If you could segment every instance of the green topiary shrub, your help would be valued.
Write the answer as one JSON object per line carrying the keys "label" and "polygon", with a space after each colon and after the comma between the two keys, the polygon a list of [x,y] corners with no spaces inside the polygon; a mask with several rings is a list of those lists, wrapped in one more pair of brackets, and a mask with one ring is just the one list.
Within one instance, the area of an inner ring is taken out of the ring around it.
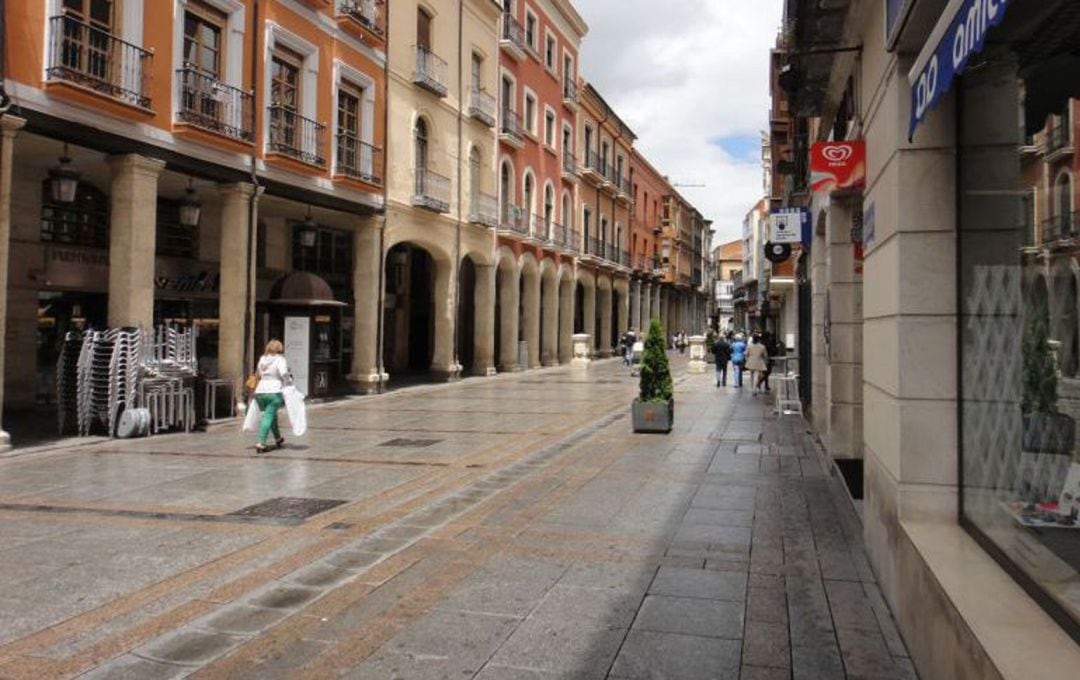
{"label": "green topiary shrub", "polygon": [[672,398],[673,386],[666,349],[664,330],[659,320],[655,319],[651,322],[644,346],[644,351],[641,362],[640,377],[640,400],[644,402],[669,402]]}

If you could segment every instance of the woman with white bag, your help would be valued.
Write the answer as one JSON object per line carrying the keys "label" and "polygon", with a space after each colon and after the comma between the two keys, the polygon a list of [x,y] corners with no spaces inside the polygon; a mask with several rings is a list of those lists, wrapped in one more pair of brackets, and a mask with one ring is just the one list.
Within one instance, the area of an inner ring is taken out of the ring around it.
{"label": "woman with white bag", "polygon": [[[271,433],[275,439],[275,448],[280,448],[284,443],[277,421],[277,411],[286,405],[283,390],[293,381],[283,354],[284,348],[279,340],[271,340],[266,346],[264,355],[259,359],[256,372],[258,383],[254,390],[254,402],[261,414],[259,430],[259,439],[255,447],[256,453],[262,454],[268,452],[267,439]],[[245,432],[250,424],[245,421]],[[249,404],[249,412],[254,405]]]}

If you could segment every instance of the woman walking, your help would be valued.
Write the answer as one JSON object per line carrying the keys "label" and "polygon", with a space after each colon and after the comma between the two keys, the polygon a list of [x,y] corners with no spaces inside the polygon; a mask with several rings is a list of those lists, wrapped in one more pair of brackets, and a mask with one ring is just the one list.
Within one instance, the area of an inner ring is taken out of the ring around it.
{"label": "woman walking", "polygon": [[257,366],[258,383],[254,391],[255,399],[262,414],[259,432],[259,440],[255,447],[257,453],[264,453],[269,450],[266,444],[269,435],[273,433],[276,448],[280,448],[284,443],[284,439],[281,435],[277,420],[277,411],[285,405],[282,392],[285,385],[292,383],[292,377],[289,372],[287,362],[283,354],[283,344],[277,340],[271,340],[266,346],[264,355],[259,359]]}
{"label": "woman walking", "polygon": [[746,354],[746,366],[751,372],[751,377],[752,393],[756,394],[760,388],[760,384],[759,375],[764,375],[764,372],[768,370],[768,352],[760,336],[756,334],[752,336],[751,344],[748,346]]}

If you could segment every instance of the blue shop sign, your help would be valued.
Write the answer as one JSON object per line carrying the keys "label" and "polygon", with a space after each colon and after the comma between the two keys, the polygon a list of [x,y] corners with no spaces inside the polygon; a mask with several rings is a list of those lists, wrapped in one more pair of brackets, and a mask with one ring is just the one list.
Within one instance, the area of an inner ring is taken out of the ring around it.
{"label": "blue shop sign", "polygon": [[949,90],[955,77],[963,72],[971,57],[982,50],[988,30],[1002,21],[1010,0],[953,0],[945,10],[908,77],[911,85],[911,116],[909,130],[909,138],[913,137],[915,130],[929,112]]}

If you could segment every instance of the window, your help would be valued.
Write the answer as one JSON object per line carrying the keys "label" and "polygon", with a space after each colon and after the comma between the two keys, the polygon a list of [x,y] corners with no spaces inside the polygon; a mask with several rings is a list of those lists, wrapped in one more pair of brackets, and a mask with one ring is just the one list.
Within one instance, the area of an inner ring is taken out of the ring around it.
{"label": "window", "polygon": [[223,61],[222,27],[226,22],[226,18],[219,13],[200,4],[191,3],[185,13],[184,22],[184,39],[183,52],[184,67],[193,69],[212,78],[217,79],[221,77]]}
{"label": "window", "polygon": [[564,55],[563,72],[563,79],[573,81],[574,79],[573,59],[568,55]]}
{"label": "window", "polygon": [[270,140],[272,148],[299,150],[298,126],[297,115],[300,103],[300,68],[303,60],[300,56],[288,49],[280,47],[274,53],[271,63],[271,91]]}
{"label": "window", "polygon": [[568,193],[564,193],[562,199],[561,219],[568,230],[573,227],[573,215],[572,213],[570,197]]}
{"label": "window", "polygon": [[428,166],[428,130],[426,122],[422,118],[418,118],[415,125],[414,132],[414,144],[415,164],[418,180],[423,172]]}
{"label": "window", "polygon": [[534,190],[533,177],[530,172],[526,172],[523,182],[523,210],[525,210],[527,215],[531,215],[535,209],[534,200]]}
{"label": "window", "polygon": [[513,169],[509,162],[504,162],[501,167],[499,188],[500,192],[500,212],[501,224],[506,225],[510,223],[509,219],[514,201],[513,190]]}
{"label": "window", "polygon": [[562,149],[564,154],[568,154],[572,153],[573,146],[572,141],[572,131],[570,127],[564,124],[562,138]]}
{"label": "window", "polygon": [[587,206],[583,211],[583,231],[586,247],[587,249],[590,236],[591,224],[591,211]]}
{"label": "window", "polygon": [[335,300],[352,301],[353,247],[351,233],[319,227],[315,229],[315,240],[311,245],[304,245],[305,241],[303,233],[310,230],[305,225],[297,224],[293,227],[292,242],[293,270],[313,273],[324,279],[334,292]]}
{"label": "window", "polygon": [[479,214],[477,209],[479,200],[481,176],[482,169],[481,164],[481,155],[479,150],[475,146],[470,150],[469,163],[469,179],[470,201],[474,214]]}
{"label": "window", "polygon": [[584,131],[584,145],[587,156],[591,150],[592,144],[593,131],[590,125],[586,124]]}
{"label": "window", "polygon": [[432,17],[426,10],[419,8],[417,14],[417,46],[425,51],[431,51],[431,32]]}
{"label": "window", "polygon": [[524,117],[526,127],[530,134],[537,135],[536,107],[536,98],[531,94],[526,94],[525,99],[525,106]]}
{"label": "window", "polygon": [[[114,9],[112,0],[63,0],[63,14],[71,19],[63,21],[63,31],[62,62],[65,67],[100,80],[104,80],[116,77],[111,72],[111,59],[114,59],[110,39],[114,26]],[[87,30],[80,24],[87,24],[92,30]]]}
{"label": "window", "polygon": [[538,22],[537,18],[530,10],[526,9],[525,30],[525,36],[527,44],[534,52],[538,52]]}
{"label": "window", "polygon": [[621,182],[623,178],[623,166],[624,160],[621,155],[616,158],[616,179]]}
{"label": "window", "polygon": [[544,199],[544,215],[543,213],[545,227],[548,227],[554,220],[554,192],[551,185],[547,185],[545,188]]}
{"label": "window", "polygon": [[75,198],[72,203],[53,203],[50,187],[50,182],[47,178],[42,185],[41,241],[46,242],[101,248],[109,248],[109,214],[110,198],[86,181],[79,181]]}
{"label": "window", "polygon": [[474,52],[471,59],[471,91],[475,93],[482,91],[482,71],[483,59],[481,56]]}
{"label": "window", "polygon": [[338,143],[338,164],[344,171],[354,173],[365,172],[370,173],[372,162],[370,155],[362,141],[362,113],[363,89],[344,81],[339,87],[337,119]]}
{"label": "window", "polygon": [[545,110],[545,121],[544,138],[545,144],[549,147],[554,148],[556,141],[555,136],[556,120],[554,112],[550,110]]}
{"label": "window", "polygon": [[500,97],[502,110],[505,112],[514,112],[516,108],[514,105],[514,83],[509,77],[503,76],[501,83]]}
{"label": "window", "polygon": [[557,67],[556,59],[557,45],[555,38],[548,32],[545,37],[545,66],[549,71],[554,72]]}

